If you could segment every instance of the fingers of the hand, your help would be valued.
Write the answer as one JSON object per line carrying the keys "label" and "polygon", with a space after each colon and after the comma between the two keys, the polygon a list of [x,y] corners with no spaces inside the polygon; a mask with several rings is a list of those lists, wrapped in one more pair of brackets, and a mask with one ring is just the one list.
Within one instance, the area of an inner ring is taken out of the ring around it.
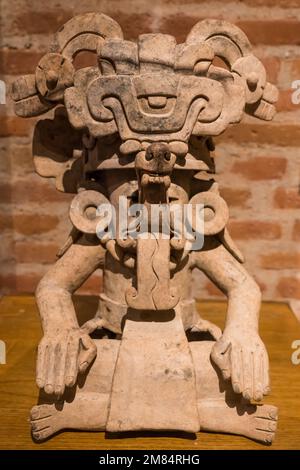
{"label": "fingers of the hand", "polygon": [[55,365],[55,345],[54,345],[50,343],[47,350],[47,354],[45,364],[46,371],[45,384],[44,389],[47,394],[52,394],[54,391],[54,387]]}
{"label": "fingers of the hand", "polygon": [[67,347],[67,352],[65,372],[65,382],[66,386],[72,386],[75,384],[77,376],[77,369],[78,365],[77,365],[79,350],[80,343],[79,342],[79,338],[75,336],[70,336],[68,340]]}
{"label": "fingers of the hand", "polygon": [[263,391],[264,395],[265,395],[269,394],[271,390],[270,386],[269,367],[269,361],[268,356],[266,351],[262,353],[262,358],[263,376]]}
{"label": "fingers of the hand", "polygon": [[84,372],[88,367],[96,356],[97,352],[97,350],[96,346],[94,342],[88,335],[85,335],[81,337],[81,345],[82,347],[79,354],[79,370],[80,372]]}
{"label": "fingers of the hand", "polygon": [[243,381],[242,362],[241,364],[242,358],[242,352],[240,348],[232,348],[231,351],[231,376],[232,386],[235,393],[242,393],[243,387]]}
{"label": "fingers of the hand", "polygon": [[222,330],[216,325],[206,320],[201,319],[192,327],[191,331],[194,332],[209,332],[212,337],[217,341],[221,338],[222,334]]}
{"label": "fingers of the hand", "polygon": [[63,394],[65,386],[65,373],[66,361],[67,345],[63,343],[59,343],[56,348],[55,355],[55,377],[54,392],[57,396],[61,396]]}
{"label": "fingers of the hand", "polygon": [[250,401],[253,397],[253,353],[245,351],[242,351],[242,357],[243,379],[243,389],[242,393],[244,398]]}
{"label": "fingers of the hand", "polygon": [[214,346],[211,353],[211,357],[214,363],[218,366],[222,373],[224,380],[225,380],[229,379],[231,374],[230,361],[230,352],[231,346],[230,342],[225,341],[221,338]]}
{"label": "fingers of the hand", "polygon": [[208,329],[209,332],[215,340],[219,340],[220,339],[222,335],[222,331],[219,327],[215,325],[211,325]]}
{"label": "fingers of the hand", "polygon": [[264,378],[263,371],[263,367],[262,356],[259,350],[253,355],[253,396],[254,400],[259,401],[263,400],[263,393],[264,389],[263,384]]}
{"label": "fingers of the hand", "polygon": [[45,364],[48,346],[43,342],[42,341],[39,345],[38,349],[37,360],[37,374],[36,381],[37,385],[39,388],[43,388],[45,384],[45,375],[46,369]]}

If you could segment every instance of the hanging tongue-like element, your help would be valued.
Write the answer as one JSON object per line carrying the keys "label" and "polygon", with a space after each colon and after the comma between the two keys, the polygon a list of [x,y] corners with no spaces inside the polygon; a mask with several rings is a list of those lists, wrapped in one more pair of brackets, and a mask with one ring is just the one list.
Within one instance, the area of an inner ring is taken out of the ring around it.
{"label": "hanging tongue-like element", "polygon": [[[128,290],[126,294],[126,299],[129,307],[142,310],[168,310],[174,308],[178,302],[178,296],[170,288],[170,240],[165,233],[163,238],[163,229],[162,224],[158,223],[156,230],[149,226],[148,233],[142,233],[138,235],[137,244],[137,290],[133,287]],[[164,143],[153,143],[148,147],[146,151],[140,152],[136,155],[135,165],[138,177],[140,200],[145,206],[149,217],[156,211],[152,211],[154,205],[163,204],[167,204],[167,190],[171,182],[170,176],[177,157],[170,152],[168,145]]]}

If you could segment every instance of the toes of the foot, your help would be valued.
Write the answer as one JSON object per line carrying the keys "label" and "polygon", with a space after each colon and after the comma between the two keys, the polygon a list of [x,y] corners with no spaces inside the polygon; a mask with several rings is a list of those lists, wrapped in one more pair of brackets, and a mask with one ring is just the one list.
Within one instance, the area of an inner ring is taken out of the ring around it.
{"label": "toes of the foot", "polygon": [[265,433],[265,438],[264,436],[263,442],[267,444],[271,444],[273,441],[275,435],[273,434],[275,433]]}
{"label": "toes of the foot", "polygon": [[269,418],[275,421],[277,421],[278,417],[278,409],[276,407],[272,407],[270,406],[268,413]]}
{"label": "toes of the foot", "polygon": [[259,417],[265,419],[269,419],[275,421],[279,420],[278,419],[278,408],[271,405],[264,405],[261,407],[259,407],[257,417]]}
{"label": "toes of the foot", "polygon": [[37,420],[39,421],[35,421],[31,422],[31,426],[32,432],[37,432],[42,430],[48,427],[47,423],[45,423],[45,420]]}
{"label": "toes of the foot", "polygon": [[53,407],[52,405],[48,405],[44,404],[46,405],[39,405],[35,406],[31,409],[30,416],[31,420],[37,420],[45,418],[51,416],[53,413]]}
{"label": "toes of the foot", "polygon": [[278,422],[274,421],[269,420],[268,425],[268,429],[271,431],[275,432],[277,428],[277,423]]}
{"label": "toes of the foot", "polygon": [[258,430],[264,431],[268,431],[275,432],[277,427],[277,422],[269,419],[263,419],[259,418],[257,419],[257,423],[256,425]]}
{"label": "toes of the foot", "polygon": [[41,407],[38,406],[34,406],[31,410],[30,414],[30,418],[33,420],[35,420],[39,418],[40,414],[39,408]]}
{"label": "toes of the foot", "polygon": [[44,429],[39,431],[33,431],[32,434],[33,438],[37,441],[41,441],[45,439],[51,435],[52,433],[51,429],[49,428]]}

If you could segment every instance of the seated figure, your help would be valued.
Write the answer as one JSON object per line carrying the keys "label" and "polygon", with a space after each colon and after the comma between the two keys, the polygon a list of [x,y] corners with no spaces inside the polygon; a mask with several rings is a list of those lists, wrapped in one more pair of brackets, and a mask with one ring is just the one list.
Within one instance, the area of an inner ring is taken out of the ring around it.
{"label": "seated figure", "polygon": [[[38,116],[55,108],[50,117],[37,123],[34,131],[33,154],[37,174],[55,179],[57,190],[76,194],[70,206],[72,230],[55,263],[39,283],[36,294],[44,334],[38,349],[36,382],[41,391],[39,403],[31,409],[32,434],[36,440],[43,440],[63,429],[98,430],[115,432],[145,430],[215,431],[243,435],[264,443],[271,443],[276,430],[277,408],[259,403],[270,392],[268,356],[258,331],[261,290],[243,266],[243,257],[226,228],[229,216],[227,204],[220,195],[215,176],[213,137],[241,120],[244,112],[263,120],[270,120],[274,117],[278,90],[267,81],[264,66],[252,53],[248,39],[240,29],[224,21],[206,20],[195,24],[183,44],[177,44],[173,36],[162,34],[143,34],[136,42],[126,41],[118,24],[104,14],[88,13],[69,20],[55,35],[51,51],[41,59],[34,74],[18,78],[12,87],[16,113],[23,117]],[[224,331],[198,314],[192,294],[192,273],[195,268],[201,271],[229,298]],[[99,307],[96,316],[79,325],[71,295],[100,267],[103,271],[103,292],[99,293]],[[94,52],[96,64],[76,69],[75,57],[82,51]]]}

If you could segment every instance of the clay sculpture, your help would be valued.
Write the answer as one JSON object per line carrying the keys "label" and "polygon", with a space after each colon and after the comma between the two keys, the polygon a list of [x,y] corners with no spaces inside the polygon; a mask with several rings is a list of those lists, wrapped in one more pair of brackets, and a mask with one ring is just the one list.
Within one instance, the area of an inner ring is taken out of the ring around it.
{"label": "clay sculpture", "polygon": [[[213,138],[241,120],[244,112],[263,120],[270,120],[274,117],[278,90],[267,81],[264,66],[252,53],[247,37],[239,28],[224,21],[207,20],[196,23],[183,44],[177,44],[173,36],[162,34],[143,34],[134,42],[124,40],[121,28],[113,19],[97,12],[75,16],[57,31],[50,52],[41,59],[34,74],[22,76],[15,81],[12,92],[17,116],[31,117],[49,113],[49,118],[36,123],[33,141],[33,155],[36,171],[41,176],[55,178],[57,190],[76,194],[70,206],[72,230],[54,265],[39,283],[36,294],[44,335],[38,348],[36,385],[42,390],[39,404],[31,409],[32,434],[36,440],[42,440],[63,429],[121,431],[157,430],[208,431],[238,434],[266,443],[271,443],[276,430],[277,408],[259,403],[270,392],[268,356],[258,331],[261,290],[242,265],[243,257],[227,231],[228,207],[220,195],[214,176]],[[224,331],[198,315],[191,291],[191,278],[193,269],[199,269],[228,296],[228,307]],[[103,287],[96,316],[79,326],[71,296],[97,268],[103,269]],[[94,53],[95,65],[76,69],[76,56],[83,51]]]}

